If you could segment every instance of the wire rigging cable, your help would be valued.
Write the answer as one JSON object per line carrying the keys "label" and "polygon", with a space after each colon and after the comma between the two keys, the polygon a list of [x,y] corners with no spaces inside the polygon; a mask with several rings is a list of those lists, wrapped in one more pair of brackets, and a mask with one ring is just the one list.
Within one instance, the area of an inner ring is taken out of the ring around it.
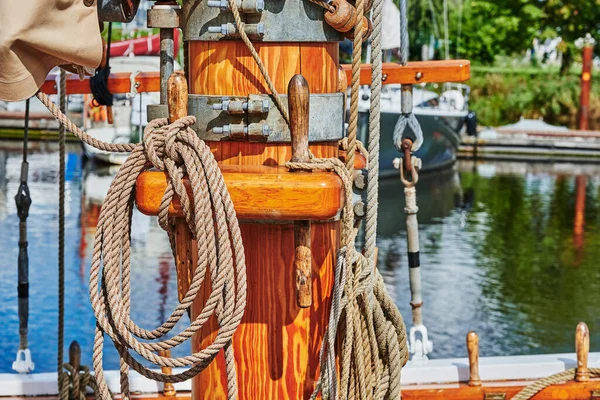
{"label": "wire rigging cable", "polygon": [[19,218],[19,240],[18,244],[19,248],[18,261],[18,298],[19,330],[20,342],[16,358],[12,365],[13,370],[22,373],[28,373],[34,371],[34,364],[31,357],[31,353],[28,347],[28,328],[29,306],[29,287],[28,274],[29,268],[27,230],[27,220],[29,213],[29,209],[32,202],[28,185],[28,163],[27,159],[28,153],[29,119],[30,109],[30,99],[26,99],[24,127],[24,137],[22,159],[20,177],[20,184],[15,199],[17,214]]}

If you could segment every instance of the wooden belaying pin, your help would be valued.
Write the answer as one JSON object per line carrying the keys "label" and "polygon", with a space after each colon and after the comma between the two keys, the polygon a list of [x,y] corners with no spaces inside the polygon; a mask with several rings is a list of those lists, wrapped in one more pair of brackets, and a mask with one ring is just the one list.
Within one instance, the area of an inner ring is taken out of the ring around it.
{"label": "wooden belaying pin", "polygon": [[469,369],[469,377],[468,386],[481,386],[481,380],[479,374],[479,363],[478,365],[479,357],[479,341],[477,333],[471,330],[466,337],[466,341],[468,353]]}
{"label": "wooden belaying pin", "polygon": [[[176,395],[176,391],[174,387],[173,383],[167,382],[165,382],[163,386],[163,395],[169,397],[175,396]],[[167,367],[161,366],[161,372],[164,374],[168,375],[172,374],[172,369],[171,367]],[[169,357],[172,355],[171,354],[170,350],[161,350],[157,353],[162,357]]]}
{"label": "wooden belaying pin", "polygon": [[80,346],[77,341],[72,341],[69,347],[69,363],[75,372],[79,371],[80,364],[81,360],[81,350]]}
{"label": "wooden belaying pin", "polygon": [[167,87],[168,104],[169,116],[169,122],[172,123],[179,119],[188,115],[188,87],[185,75],[180,71],[176,71],[168,78]]}
{"label": "wooden belaying pin", "polygon": [[[293,76],[288,85],[288,101],[290,124],[292,155],[291,162],[310,162],[309,151],[308,129],[309,117],[309,88],[306,80],[302,75],[298,74]],[[294,242],[295,250],[294,267],[296,282],[296,293],[297,305],[302,308],[310,307],[312,303],[312,274],[311,229],[310,221],[294,221]]]}
{"label": "wooden belaying pin", "polygon": [[590,380],[590,372],[588,368],[589,342],[589,330],[587,326],[584,322],[580,322],[577,326],[576,331],[575,340],[577,360],[577,365],[575,379],[578,382],[585,382]]}

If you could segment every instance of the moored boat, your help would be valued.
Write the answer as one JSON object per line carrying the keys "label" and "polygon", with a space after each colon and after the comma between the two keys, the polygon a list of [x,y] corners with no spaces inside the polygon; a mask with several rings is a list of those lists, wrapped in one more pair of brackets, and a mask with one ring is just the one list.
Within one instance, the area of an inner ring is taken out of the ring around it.
{"label": "moored boat", "polygon": [[[423,146],[413,154],[422,160],[422,171],[429,171],[451,166],[456,160],[456,155],[461,139],[461,132],[468,114],[468,98],[469,90],[468,86],[460,84],[446,84],[441,95],[424,88],[415,87],[413,95],[413,112],[422,128],[423,136]],[[394,129],[401,114],[401,85],[386,85],[382,91],[381,106],[380,177],[397,176],[397,171],[393,165],[393,160],[402,155],[393,144]],[[370,96],[367,89],[363,89],[360,106],[361,139],[366,141],[368,129]]]}
{"label": "moored boat", "polygon": [[[176,390],[189,390],[193,399],[232,399],[399,398],[401,383],[417,398],[479,398],[503,390],[512,394],[524,386],[522,381],[561,372],[554,382],[567,381],[567,395],[600,388],[600,381],[589,381],[600,371],[587,368],[590,360],[597,362],[597,354],[589,354],[589,333],[584,323],[577,326],[576,354],[520,358],[479,359],[476,334],[467,335],[468,359],[428,360],[434,349],[422,322],[416,192],[418,161],[410,164],[413,181],[404,180],[413,325],[409,333],[377,267],[376,229],[378,190],[362,191],[367,203],[364,253],[355,249],[356,226],[361,224],[360,203],[354,203],[351,191],[376,188],[377,180],[373,162],[366,167],[376,177],[365,184],[356,148],[358,108],[354,102],[344,161],[339,147],[344,134],[343,104],[348,83],[340,70],[337,41],[354,25],[359,56],[363,18],[349,23],[332,17],[340,8],[355,16],[354,4],[341,0],[337,5],[289,0],[270,8],[258,2],[241,2],[242,20],[235,0],[228,3],[187,0],[183,4],[158,2],[148,19],[161,33],[160,103],[149,108],[150,121],[143,144],[95,141],[64,118],[43,92],[36,95],[78,138],[101,151],[130,153],[108,190],[98,219],[89,276],[89,294],[96,327],[93,356],[94,382],[73,343],[68,365],[62,364],[65,284],[59,284],[58,376],[42,374],[5,378],[7,396],[54,395],[58,389],[63,397],[84,398],[87,383],[100,399],[107,400],[117,391],[125,398],[137,391],[173,397]],[[131,257],[133,214],[135,210],[157,217],[174,257],[179,302],[171,314],[150,331],[131,318],[133,268],[139,268]],[[455,63],[418,65],[416,74],[407,67],[373,67],[372,81],[380,78],[384,69],[390,83],[413,85],[417,75],[424,83],[468,79],[468,62]],[[64,149],[61,145],[59,184],[59,282],[64,282]],[[184,73],[173,72],[173,29],[182,26],[188,55]],[[104,346],[111,340],[119,355],[119,371],[103,371]],[[170,350],[190,340],[192,353],[184,357],[170,355]],[[352,98],[357,100],[361,58],[356,57],[353,89]],[[22,157],[21,189],[27,185],[27,140]],[[189,327],[171,332],[186,313],[191,321]],[[27,345],[27,329],[23,330],[19,354]],[[138,87],[134,73],[125,91]],[[28,299],[20,279],[19,300]],[[20,300],[20,322],[28,323]],[[27,214],[19,211],[21,224],[26,224]],[[29,363],[19,372],[31,372],[33,364]],[[143,358],[161,370],[136,361]],[[131,13],[130,1],[119,5]],[[20,251],[27,251],[26,241],[20,240]],[[373,0],[374,7],[380,11],[381,0]],[[372,140],[380,133],[369,127]],[[369,34],[369,20],[365,18],[365,34]],[[390,103],[396,98],[391,86]],[[433,96],[417,105],[433,102]],[[457,96],[452,107],[460,108]],[[28,231],[21,225],[21,237]]]}

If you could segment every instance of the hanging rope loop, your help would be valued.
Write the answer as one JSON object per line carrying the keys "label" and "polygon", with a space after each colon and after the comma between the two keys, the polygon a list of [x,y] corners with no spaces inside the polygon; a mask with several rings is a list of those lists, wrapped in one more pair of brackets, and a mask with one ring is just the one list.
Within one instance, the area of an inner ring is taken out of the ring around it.
{"label": "hanging rope loop", "polygon": [[[110,398],[102,367],[102,351],[105,333],[110,337],[119,353],[123,364],[153,380],[176,383],[192,378],[205,368],[222,349],[225,353],[228,382],[228,399],[236,399],[235,366],[231,339],[242,318],[246,303],[246,281],[245,262],[240,230],[232,202],[217,164],[210,150],[191,128],[195,121],[195,117],[185,117],[169,125],[165,118],[149,122],[144,132],[144,142],[136,145],[114,179],[100,213],[90,274],[90,298],[97,321],[96,339],[94,346],[94,369],[99,392],[104,400]],[[159,211],[159,223],[168,233],[174,250],[174,236],[168,211],[175,194],[179,198],[186,221],[197,242],[197,265],[188,290],[178,306],[162,325],[152,330],[143,329],[130,319],[131,266],[130,251],[131,216],[133,209],[133,192],[137,178],[149,165],[167,173],[168,182]],[[158,351],[172,349],[188,340],[207,323],[211,315],[216,315],[217,324],[215,340],[199,351],[184,357],[164,357],[157,355]],[[210,279],[211,291],[202,308],[189,327],[167,339],[161,339],[170,332],[192,304],[200,289],[207,283]],[[171,375],[156,372],[145,367],[132,356],[131,351],[158,366],[173,367],[191,367],[182,373]],[[121,391],[128,397],[129,390],[126,376],[122,366]],[[190,197],[182,180],[184,174],[189,177],[191,192]]]}

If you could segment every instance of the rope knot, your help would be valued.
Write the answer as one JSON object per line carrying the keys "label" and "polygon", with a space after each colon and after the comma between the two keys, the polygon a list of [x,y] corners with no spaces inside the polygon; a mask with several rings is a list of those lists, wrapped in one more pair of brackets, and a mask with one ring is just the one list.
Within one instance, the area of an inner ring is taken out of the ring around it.
{"label": "rope knot", "polygon": [[179,143],[185,144],[189,142],[185,137],[193,132],[190,127],[196,123],[195,117],[191,116],[186,116],[170,124],[167,119],[163,118],[154,120],[149,123],[144,130],[143,146],[147,158],[153,167],[161,171],[168,171],[168,166],[164,164],[167,159],[174,163],[170,165],[183,165],[183,160],[180,154]]}

